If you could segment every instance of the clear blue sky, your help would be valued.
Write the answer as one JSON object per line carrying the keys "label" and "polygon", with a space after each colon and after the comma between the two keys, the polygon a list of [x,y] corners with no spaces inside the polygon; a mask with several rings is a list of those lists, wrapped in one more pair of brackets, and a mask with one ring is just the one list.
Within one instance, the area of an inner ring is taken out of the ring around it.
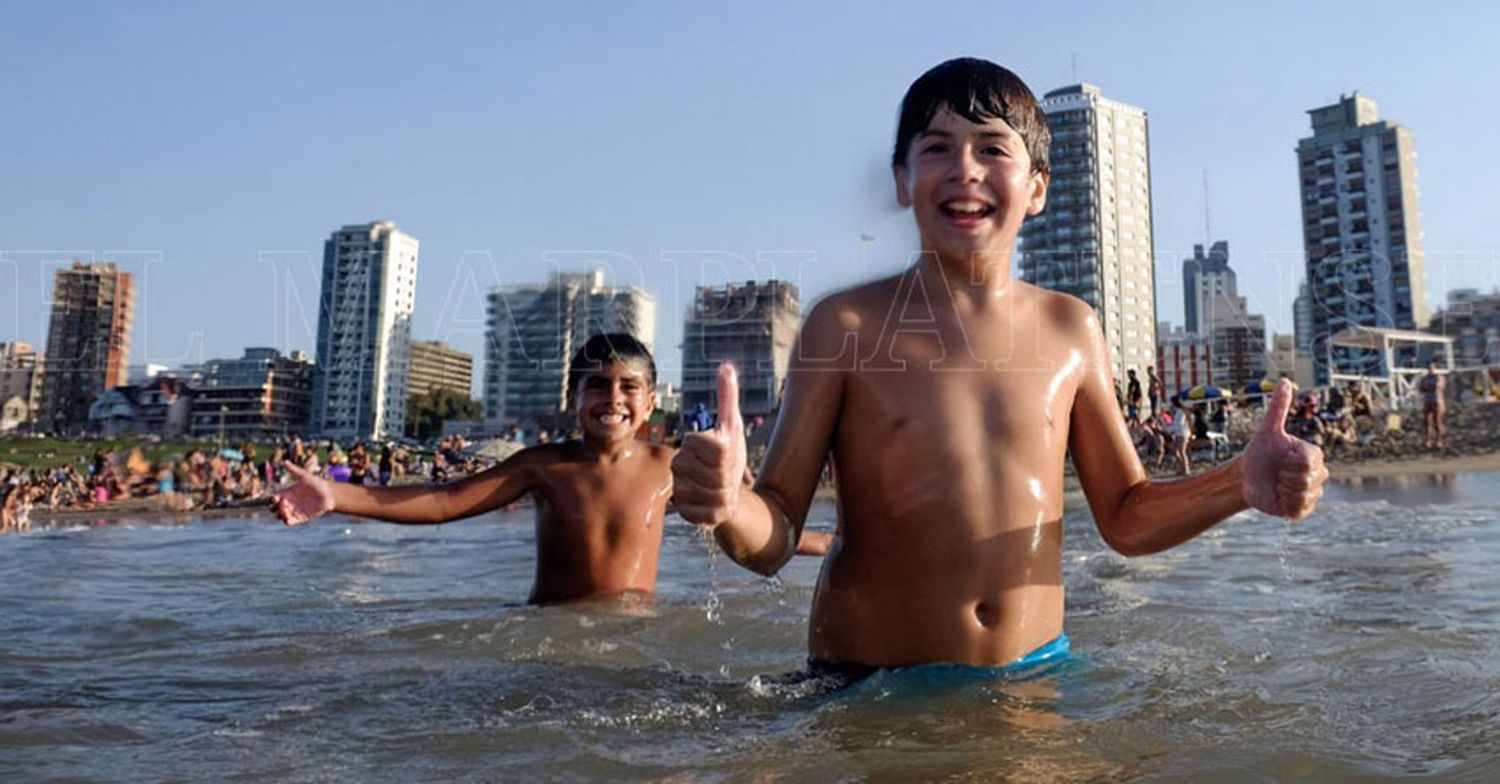
{"label": "clear blue sky", "polygon": [[[1204,237],[1203,170],[1208,169],[1213,239],[1228,239],[1243,291],[1276,331],[1289,332],[1301,250],[1294,146],[1308,131],[1306,111],[1358,88],[1416,135],[1431,304],[1455,286],[1495,287],[1500,260],[1500,163],[1491,143],[1500,127],[1498,12],[1486,3],[1260,3],[1243,10],[1202,3],[581,3],[0,2],[0,339],[44,343],[51,269],[73,257],[120,260],[144,283],[132,361],[172,363],[237,354],[247,344],[312,350],[321,242],[339,225],[389,218],[422,241],[415,333],[482,354],[483,293],[492,283],[541,280],[551,257],[572,268],[590,257],[610,260],[616,282],[643,284],[658,296],[657,348],[666,378],[678,377],[681,317],[694,283],[779,275],[799,281],[806,299],[904,263],[914,243],[908,216],[895,209],[886,166],[897,102],[909,82],[934,63],[960,54],[988,57],[1016,69],[1038,93],[1082,79],[1149,112],[1160,319],[1181,322],[1180,260]],[[861,230],[877,237],[861,260]]]}

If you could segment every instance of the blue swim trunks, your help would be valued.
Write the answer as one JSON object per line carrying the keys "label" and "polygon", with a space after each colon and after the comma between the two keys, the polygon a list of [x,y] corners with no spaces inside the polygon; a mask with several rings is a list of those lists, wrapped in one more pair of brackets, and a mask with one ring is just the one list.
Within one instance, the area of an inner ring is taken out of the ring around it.
{"label": "blue swim trunks", "polygon": [[839,662],[810,658],[806,671],[792,675],[797,681],[814,680],[822,681],[830,692],[845,688],[883,671],[897,673],[921,671],[926,673],[959,672],[970,675],[997,676],[1009,677],[1066,661],[1070,653],[1070,640],[1064,631],[1050,641],[1011,663],[996,667],[977,667],[965,665],[943,664],[922,665],[914,667],[881,667],[859,663]]}

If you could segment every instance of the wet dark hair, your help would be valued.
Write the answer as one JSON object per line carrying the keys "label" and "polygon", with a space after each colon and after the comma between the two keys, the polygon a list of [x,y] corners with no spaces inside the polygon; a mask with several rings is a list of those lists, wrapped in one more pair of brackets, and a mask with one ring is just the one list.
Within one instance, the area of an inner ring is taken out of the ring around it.
{"label": "wet dark hair", "polygon": [[1050,131],[1046,117],[1028,86],[1013,72],[997,64],[977,58],[958,58],[936,65],[913,82],[902,101],[892,159],[892,166],[904,166],[912,141],[929,126],[934,116],[945,107],[971,122],[980,123],[989,119],[1002,119],[1020,135],[1030,155],[1032,172],[1049,172]]}
{"label": "wet dark hair", "polygon": [[655,387],[657,372],[654,360],[648,348],[633,336],[623,333],[607,333],[593,335],[572,357],[568,368],[567,391],[568,405],[572,406],[579,384],[588,373],[601,369],[604,365],[634,360],[641,360],[647,368],[649,384]]}

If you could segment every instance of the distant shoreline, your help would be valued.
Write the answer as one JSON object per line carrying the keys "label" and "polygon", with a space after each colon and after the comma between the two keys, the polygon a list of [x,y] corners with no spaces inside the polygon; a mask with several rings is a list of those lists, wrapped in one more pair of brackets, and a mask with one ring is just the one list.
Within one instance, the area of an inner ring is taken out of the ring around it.
{"label": "distant shoreline", "polygon": [[1329,468],[1331,477],[1336,479],[1392,476],[1464,473],[1491,471],[1500,471],[1500,452],[1476,455],[1428,456],[1415,456],[1386,461],[1376,460],[1330,463]]}

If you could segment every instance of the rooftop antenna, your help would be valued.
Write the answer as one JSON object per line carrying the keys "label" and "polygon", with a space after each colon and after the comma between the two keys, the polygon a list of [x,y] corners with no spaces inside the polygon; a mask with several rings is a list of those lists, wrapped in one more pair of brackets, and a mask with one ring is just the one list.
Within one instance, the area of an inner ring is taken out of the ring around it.
{"label": "rooftop antenna", "polygon": [[1204,243],[1206,247],[1211,241],[1211,228],[1210,211],[1208,171],[1205,166],[1202,175],[1203,198],[1204,212]]}

